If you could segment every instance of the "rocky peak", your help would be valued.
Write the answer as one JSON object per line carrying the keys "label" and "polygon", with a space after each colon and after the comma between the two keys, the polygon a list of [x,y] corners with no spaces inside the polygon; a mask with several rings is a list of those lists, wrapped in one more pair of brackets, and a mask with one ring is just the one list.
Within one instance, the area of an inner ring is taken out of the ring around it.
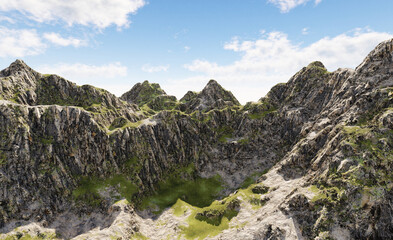
{"label": "rocky peak", "polygon": [[[166,110],[170,110],[176,107],[177,103],[177,100],[175,96],[167,95],[165,91],[162,89],[158,83],[151,83],[146,80],[142,83],[138,83],[133,86],[131,90],[123,94],[120,98],[125,101],[135,104],[153,114],[154,114],[154,111]],[[143,107],[147,105],[147,108]]]}
{"label": "rocky peak", "polygon": [[365,73],[369,75],[374,73],[378,70],[381,71],[381,69],[385,68],[385,72],[384,70],[383,73],[391,74],[393,71],[391,66],[393,62],[393,39],[391,39],[381,43],[372,51],[371,51],[361,64],[356,68],[356,71],[360,73]]}
{"label": "rocky peak", "polygon": [[0,98],[16,104],[28,105],[32,106],[41,105],[57,105],[64,106],[79,107],[93,114],[95,121],[103,126],[111,125],[112,120],[120,116],[125,116],[128,120],[133,121],[137,119],[135,113],[136,107],[131,104],[125,103],[112,94],[105,90],[96,88],[88,85],[79,86],[57,75],[45,74],[38,73],[31,68],[22,60],[16,60],[7,68],[0,72]]}
{"label": "rocky peak", "polygon": [[186,102],[191,100],[195,98],[198,94],[198,93],[193,91],[189,91],[179,100],[182,102]]}
{"label": "rocky peak", "polygon": [[317,94],[326,94],[326,85],[328,81],[330,74],[327,70],[322,62],[318,61],[314,61],[307,65],[307,67],[304,67],[292,77],[290,79],[287,83],[278,84],[271,89],[267,95],[267,97],[273,104],[277,106],[281,105],[302,106],[311,106],[305,103],[305,101],[312,101],[314,98],[310,95]]}
{"label": "rocky peak", "polygon": [[306,67],[309,68],[316,68],[314,67],[325,69],[326,71],[326,69],[323,63],[319,61],[315,61],[311,63]]}
{"label": "rocky peak", "polygon": [[218,82],[214,80],[210,80],[201,93],[200,96],[206,98],[207,100],[214,101],[222,100],[225,101],[229,101],[233,103],[234,105],[238,105],[240,104],[238,101],[231,92],[224,89]]}
{"label": "rocky peak", "polygon": [[186,105],[186,111],[191,112],[197,110],[201,110],[206,111],[210,110],[214,108],[220,109],[228,106],[241,105],[231,92],[224,89],[218,82],[214,80],[210,80],[208,83],[200,93],[197,93],[189,91],[180,101]]}
{"label": "rocky peak", "polygon": [[6,77],[14,75],[20,75],[24,73],[31,73],[35,75],[38,73],[36,72],[29,67],[23,60],[17,59],[17,60],[12,63],[11,63],[9,67],[1,71],[0,74],[1,77]]}
{"label": "rocky peak", "polygon": [[[0,97],[5,100],[9,100],[26,104],[34,100],[34,92],[31,90],[35,89],[41,74],[33,70],[25,63],[19,59],[14,62],[10,64],[10,66],[0,72]],[[24,96],[21,95],[28,92],[28,94]]]}
{"label": "rocky peak", "polygon": [[140,106],[149,102],[155,98],[161,95],[167,95],[165,91],[161,88],[159,84],[155,83],[148,83],[150,82],[146,80],[142,83],[138,83],[133,86],[132,89],[122,95],[120,98],[125,101],[136,104]]}

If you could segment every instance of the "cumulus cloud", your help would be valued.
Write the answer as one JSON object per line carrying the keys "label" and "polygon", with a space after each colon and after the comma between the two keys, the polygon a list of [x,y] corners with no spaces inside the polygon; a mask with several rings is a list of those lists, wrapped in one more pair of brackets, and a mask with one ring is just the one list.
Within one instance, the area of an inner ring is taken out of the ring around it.
{"label": "cumulus cloud", "polygon": [[0,22],[7,22],[13,24],[15,23],[15,20],[9,17],[0,15]]}
{"label": "cumulus cloud", "polygon": [[83,82],[89,80],[100,79],[98,80],[105,79],[112,79],[118,77],[123,77],[127,75],[127,67],[118,62],[114,62],[116,63],[111,63],[103,65],[90,65],[79,63],[73,64],[69,64],[65,63],[54,65],[43,65],[38,67],[37,70],[42,73],[55,74],[59,75],[73,81],[79,82]]}
{"label": "cumulus cloud", "polygon": [[[51,42],[49,43],[60,46],[72,46],[77,47],[86,45],[86,41],[71,37],[64,38],[60,35],[56,33],[44,33],[43,36],[36,31],[36,29],[11,29],[4,27],[0,26],[0,57],[23,57],[33,55],[43,54],[50,45],[45,43]],[[49,42],[43,42],[44,38]]]}
{"label": "cumulus cloud", "polygon": [[[332,71],[340,67],[356,67],[377,44],[382,41],[393,37],[391,33],[377,32],[365,29],[355,29],[355,30],[332,37],[325,37],[313,43],[304,46],[300,44],[292,42],[285,33],[279,32],[275,32],[265,33],[260,39],[253,41],[240,41],[237,37],[224,45],[224,49],[233,51],[240,54],[240,58],[232,63],[227,65],[221,65],[217,63],[205,60],[198,59],[184,66],[188,70],[199,73],[199,79],[194,78],[189,79],[190,83],[195,83],[199,81],[205,83],[208,79],[212,78],[217,80],[225,85],[234,92],[241,102],[256,100],[265,95],[274,84],[287,81],[293,74],[311,62],[317,60],[322,61],[329,70]],[[241,92],[247,88],[250,88],[250,92]]]}
{"label": "cumulus cloud", "polygon": [[5,27],[0,27],[0,57],[22,57],[30,55],[36,55],[41,53],[45,51],[46,45],[42,41],[40,37],[35,29],[9,29]]}
{"label": "cumulus cloud", "polygon": [[146,64],[142,66],[142,71],[150,73],[159,72],[163,72],[161,71],[165,72],[169,69],[169,65],[165,65],[153,66],[149,64]]}
{"label": "cumulus cloud", "polygon": [[145,0],[70,0],[66,1],[62,0],[53,0],[49,1],[45,0],[2,0],[0,3],[0,11],[17,11],[25,15],[30,19],[40,23],[45,22],[64,22],[70,26],[76,24],[87,26],[93,26],[102,29],[115,24],[118,28],[126,27],[130,24],[130,20],[128,18],[129,14],[134,14],[142,7],[146,4]]}
{"label": "cumulus cloud", "polygon": [[[290,11],[292,9],[298,6],[306,3],[310,1],[311,0],[269,0],[267,1],[275,5],[279,8],[282,13],[286,13]],[[323,0],[315,0],[315,5],[317,5]]]}
{"label": "cumulus cloud", "polygon": [[72,46],[77,47],[86,45],[86,41],[79,39],[71,37],[65,38],[63,38],[60,34],[51,32],[53,33],[45,33],[43,36],[45,39],[54,44],[60,46]]}

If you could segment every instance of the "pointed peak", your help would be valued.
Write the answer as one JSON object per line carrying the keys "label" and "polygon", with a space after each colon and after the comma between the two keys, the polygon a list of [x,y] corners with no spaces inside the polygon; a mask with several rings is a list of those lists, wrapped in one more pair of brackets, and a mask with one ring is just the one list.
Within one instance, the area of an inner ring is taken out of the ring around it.
{"label": "pointed peak", "polygon": [[17,74],[21,72],[34,72],[35,74],[35,71],[30,68],[23,60],[19,59],[17,59],[9,65],[9,67],[1,71],[1,74],[4,76],[8,76]]}
{"label": "pointed peak", "polygon": [[361,72],[367,72],[370,70],[374,73],[375,69],[385,65],[390,67],[393,61],[393,38],[382,42],[375,47],[367,56],[363,61],[356,69],[356,71]]}
{"label": "pointed peak", "polygon": [[311,68],[316,67],[326,69],[323,63],[319,61],[315,61],[311,63],[307,66],[307,68]]}
{"label": "pointed peak", "polygon": [[218,87],[222,88],[222,87],[216,80],[212,79],[206,84],[205,88]]}
{"label": "pointed peak", "polygon": [[213,89],[213,91],[218,90],[222,90],[227,91],[215,80],[211,79],[206,85],[202,91],[202,92],[205,91],[210,90],[208,89]]}
{"label": "pointed peak", "polygon": [[200,93],[189,92],[180,100],[184,102],[189,102],[191,106],[190,107],[191,110],[208,110],[214,108],[221,108],[225,106],[240,105],[238,101],[231,92],[223,88],[218,82],[214,80],[210,80],[208,83]]}
{"label": "pointed peak", "polygon": [[160,92],[162,92],[162,94],[166,94],[164,90],[162,89],[158,83],[151,83],[147,80],[143,81],[142,83],[138,83],[137,85],[141,85],[143,88],[148,89],[152,89],[156,90]]}
{"label": "pointed peak", "polygon": [[15,68],[16,70],[16,68],[20,69],[24,69],[31,70],[31,69],[24,61],[20,59],[16,59],[15,61],[11,63],[9,67]]}
{"label": "pointed peak", "polygon": [[214,85],[219,85],[217,81],[213,79],[209,80],[209,81],[207,85],[211,85],[216,84]]}
{"label": "pointed peak", "polygon": [[13,63],[10,64],[22,64],[26,65],[24,61],[20,59],[16,59]]}
{"label": "pointed peak", "polygon": [[180,102],[185,102],[190,101],[195,98],[198,94],[197,92],[193,91],[188,91],[180,100]]}
{"label": "pointed peak", "polygon": [[141,83],[138,83],[133,86],[132,89],[125,93],[121,96],[121,99],[126,101],[140,105],[142,105],[150,101],[158,96],[165,95],[167,95],[165,91],[162,89],[158,83],[151,83],[147,80],[146,80]]}

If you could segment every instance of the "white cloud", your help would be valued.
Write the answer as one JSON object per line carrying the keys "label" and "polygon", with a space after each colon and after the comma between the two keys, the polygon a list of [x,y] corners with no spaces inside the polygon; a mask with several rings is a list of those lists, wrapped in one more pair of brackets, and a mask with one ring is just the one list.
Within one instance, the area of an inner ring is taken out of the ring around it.
{"label": "white cloud", "polygon": [[18,58],[32,55],[36,55],[44,53],[49,46],[42,40],[45,39],[54,45],[63,46],[72,46],[77,47],[86,45],[86,41],[78,39],[72,37],[66,38],[61,37],[58,33],[46,33],[42,36],[34,29],[11,29],[4,27],[0,26],[0,57],[16,57]]}
{"label": "white cloud", "polygon": [[131,23],[127,16],[130,14],[135,14],[139,8],[143,7],[146,3],[145,0],[62,0],[2,0],[0,3],[0,11],[19,11],[30,19],[41,23],[44,22],[64,22],[69,25],[78,24],[86,26],[90,26],[91,25],[101,29],[115,24],[118,28],[126,27]]}
{"label": "white cloud", "polygon": [[54,65],[46,65],[40,66],[36,69],[41,73],[56,74],[66,78],[67,79],[80,83],[80,82],[84,82],[88,80],[93,80],[112,79],[118,77],[122,77],[127,76],[127,67],[118,62],[98,66],[96,65],[88,65],[79,63],[73,64],[69,64],[65,63]]}
{"label": "white cloud", "polygon": [[[281,12],[286,13],[290,11],[292,9],[298,6],[299,5],[304,4],[310,0],[269,0],[267,1],[275,5],[279,8]],[[315,0],[317,1],[319,0]]]}
{"label": "white cloud", "polygon": [[184,46],[184,51],[187,52],[191,49],[189,46]]}
{"label": "white cloud", "polygon": [[308,33],[308,28],[303,28],[302,31],[302,35],[308,35],[309,31]]}
{"label": "white cloud", "polygon": [[162,71],[166,72],[169,68],[169,65],[163,65],[155,66],[151,66],[150,64],[146,64],[142,66],[142,71],[150,73],[158,72],[162,72]]}
{"label": "white cloud", "polygon": [[[221,65],[217,63],[198,59],[189,64],[185,65],[185,68],[191,71],[200,73],[199,79],[193,78],[194,82],[200,81],[204,84],[211,78],[215,79],[234,92],[236,97],[243,103],[252,100],[254,101],[265,95],[274,84],[287,81],[292,75],[311,62],[317,60],[322,61],[329,70],[332,71],[340,67],[356,67],[377,44],[382,41],[393,37],[391,33],[377,32],[365,29],[357,29],[350,32],[344,33],[334,37],[326,37],[306,46],[292,42],[287,35],[281,32],[271,32],[266,34],[256,41],[240,41],[236,38],[224,45],[224,49],[240,53],[241,57],[236,61],[228,65]],[[245,88],[250,88],[250,92],[242,92]]]}
{"label": "white cloud", "polygon": [[0,57],[23,57],[29,55],[36,55],[45,51],[46,45],[42,42],[40,37],[37,33],[35,29],[18,29],[20,30],[13,29],[9,29],[4,27],[0,27]]}
{"label": "white cloud", "polygon": [[14,19],[13,19],[9,17],[0,15],[0,22],[7,22],[13,24],[15,23]]}
{"label": "white cloud", "polygon": [[34,29],[11,29],[4,27],[0,26],[0,57],[18,57],[18,58],[31,55],[36,55],[44,53],[49,45],[44,43],[43,39],[45,39],[51,43],[55,45],[62,46],[72,46],[77,47],[86,45],[86,41],[78,39],[72,37],[64,38],[56,33],[46,33],[42,36]]}
{"label": "white cloud", "polygon": [[51,32],[53,33],[45,33],[43,37],[47,40],[56,45],[61,46],[72,46],[76,47],[83,46],[87,44],[86,41],[71,37],[65,38],[63,38],[60,34]]}
{"label": "white cloud", "polygon": [[[300,5],[305,4],[311,0],[269,0],[267,1],[275,5],[279,8],[282,13],[286,13],[293,9],[294,8]],[[315,5],[317,5],[323,1],[321,0],[315,0]]]}

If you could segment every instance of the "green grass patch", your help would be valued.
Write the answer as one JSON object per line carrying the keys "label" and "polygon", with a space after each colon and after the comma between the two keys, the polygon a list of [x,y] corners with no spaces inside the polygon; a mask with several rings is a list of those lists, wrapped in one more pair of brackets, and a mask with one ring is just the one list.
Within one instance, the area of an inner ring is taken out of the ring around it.
{"label": "green grass patch", "polygon": [[5,236],[6,237],[0,236],[0,240],[39,240],[46,239],[51,240],[58,239],[55,233],[38,233],[37,235],[33,235],[33,236],[27,233],[23,232],[17,232],[16,234]]}
{"label": "green grass patch", "polygon": [[121,128],[125,126],[125,125],[129,123],[129,122],[126,118],[122,117],[117,117],[119,118],[114,119],[111,125],[110,125],[108,129],[111,131],[117,129],[117,128]]}
{"label": "green grass patch", "polygon": [[45,137],[41,137],[40,140],[41,143],[47,145],[53,144],[54,140],[52,136],[49,136]]}
{"label": "green grass patch", "polygon": [[208,123],[210,120],[211,122],[212,116],[211,112],[205,113],[199,111],[195,111],[191,113],[188,115],[192,118],[191,119],[197,122],[204,123]]}
{"label": "green grass patch", "polygon": [[232,128],[228,126],[224,126],[219,128],[218,127],[217,132],[219,136],[219,140],[222,144],[223,143],[227,142],[228,139],[233,137],[233,132],[234,132],[233,128]]}
{"label": "green grass patch", "polygon": [[[136,128],[143,124],[143,121],[131,122],[125,119],[125,121],[121,123],[115,122],[117,123],[112,123],[108,128],[109,131],[112,132],[117,130],[120,129],[122,130],[126,128]],[[115,120],[116,122],[116,119]]]}
{"label": "green grass patch", "polygon": [[251,185],[252,184],[254,184],[256,180],[256,176],[254,174],[250,176],[245,179],[241,185],[240,188],[244,189]]}
{"label": "green grass patch", "polygon": [[261,176],[267,173],[267,172],[271,169],[267,168],[265,170],[252,173],[251,175],[246,178],[240,186],[240,188],[245,189],[249,187],[250,185],[255,184],[255,181]]}
{"label": "green grass patch", "polygon": [[353,135],[363,135],[368,133],[372,130],[370,128],[358,126],[347,126],[343,127],[343,129],[346,134]]}
{"label": "green grass patch", "polygon": [[322,185],[319,189],[316,185],[312,185],[309,190],[316,194],[315,195],[311,200],[313,202],[333,203],[335,203],[337,202],[344,197],[344,189],[340,189],[337,187],[322,187]]}
{"label": "green grass patch", "polygon": [[135,233],[131,236],[130,240],[147,240],[148,238],[141,233]]}
{"label": "green grass patch", "polygon": [[252,113],[248,115],[250,118],[251,119],[261,119],[267,116],[267,115],[271,113],[276,112],[276,109],[275,108],[271,108],[271,109],[265,111],[254,113]]}
{"label": "green grass patch", "polygon": [[4,152],[0,150],[0,166],[3,165],[5,165],[7,162],[7,156]]}
{"label": "green grass patch", "polygon": [[[154,213],[159,214],[166,208],[170,207],[176,203],[178,199],[180,199],[194,206],[202,207],[210,205],[219,195],[220,192],[223,188],[223,183],[220,176],[218,175],[211,178],[198,178],[191,180],[183,179],[178,176],[174,176],[160,183],[156,193],[143,199],[140,208],[143,209],[155,209]],[[186,168],[184,172],[193,173],[191,168]]]}
{"label": "green grass patch", "polygon": [[261,100],[263,101],[255,102],[249,102],[243,107],[243,111],[248,111],[248,117],[251,119],[261,119],[265,117],[269,114],[277,111],[277,109],[273,106],[266,100]]}
{"label": "green grass patch", "polygon": [[179,226],[182,235],[187,239],[204,239],[207,237],[214,237],[224,230],[230,228],[229,224],[232,218],[236,217],[240,209],[241,200],[246,201],[257,207],[261,207],[264,203],[255,201],[260,198],[260,194],[253,193],[253,188],[264,186],[260,184],[254,184],[245,189],[240,189],[234,194],[232,194],[221,200],[217,200],[213,202],[208,206],[202,208],[193,206],[179,199],[172,208],[173,212],[175,216],[181,216],[189,212],[190,214],[186,221],[187,225]]}
{"label": "green grass patch", "polygon": [[200,221],[195,218],[195,213],[194,213],[187,219],[188,226],[181,226],[179,227],[181,230],[186,239],[200,239],[198,240],[204,239],[209,236],[210,237],[216,236],[224,230],[229,228],[229,221],[225,216],[222,220],[220,225],[216,226],[203,221]]}
{"label": "green grass patch", "polygon": [[225,204],[222,204],[218,201],[215,202],[208,207],[202,208],[195,207],[179,199],[176,203],[172,208],[175,216],[180,216],[184,214],[188,211],[192,211],[190,215],[185,222],[189,225],[184,225],[178,227],[181,229],[181,234],[187,239],[204,239],[207,237],[212,237],[217,235],[224,230],[229,228],[229,224],[230,220],[228,218],[232,218],[236,215],[232,214],[231,216],[222,216],[218,224],[212,224],[207,221],[199,219],[197,216],[205,211],[210,210],[217,208],[219,211],[225,208]]}
{"label": "green grass patch", "polygon": [[95,177],[82,177],[77,187],[72,193],[73,198],[78,201],[82,201],[92,206],[97,206],[103,201],[99,192],[103,190],[107,187],[113,187],[119,195],[114,195],[113,198],[118,201],[121,198],[125,198],[129,201],[131,201],[133,195],[137,192],[137,188],[134,183],[129,180],[123,175],[115,175],[106,179],[102,179]]}
{"label": "green grass patch", "polygon": [[242,145],[246,145],[250,142],[249,138],[243,138],[237,141],[237,142]]}
{"label": "green grass patch", "polygon": [[124,167],[125,165],[126,169],[128,169],[135,173],[139,173],[139,171],[140,171],[142,167],[141,162],[140,162],[138,157],[136,156],[134,156],[132,157],[125,162]]}

